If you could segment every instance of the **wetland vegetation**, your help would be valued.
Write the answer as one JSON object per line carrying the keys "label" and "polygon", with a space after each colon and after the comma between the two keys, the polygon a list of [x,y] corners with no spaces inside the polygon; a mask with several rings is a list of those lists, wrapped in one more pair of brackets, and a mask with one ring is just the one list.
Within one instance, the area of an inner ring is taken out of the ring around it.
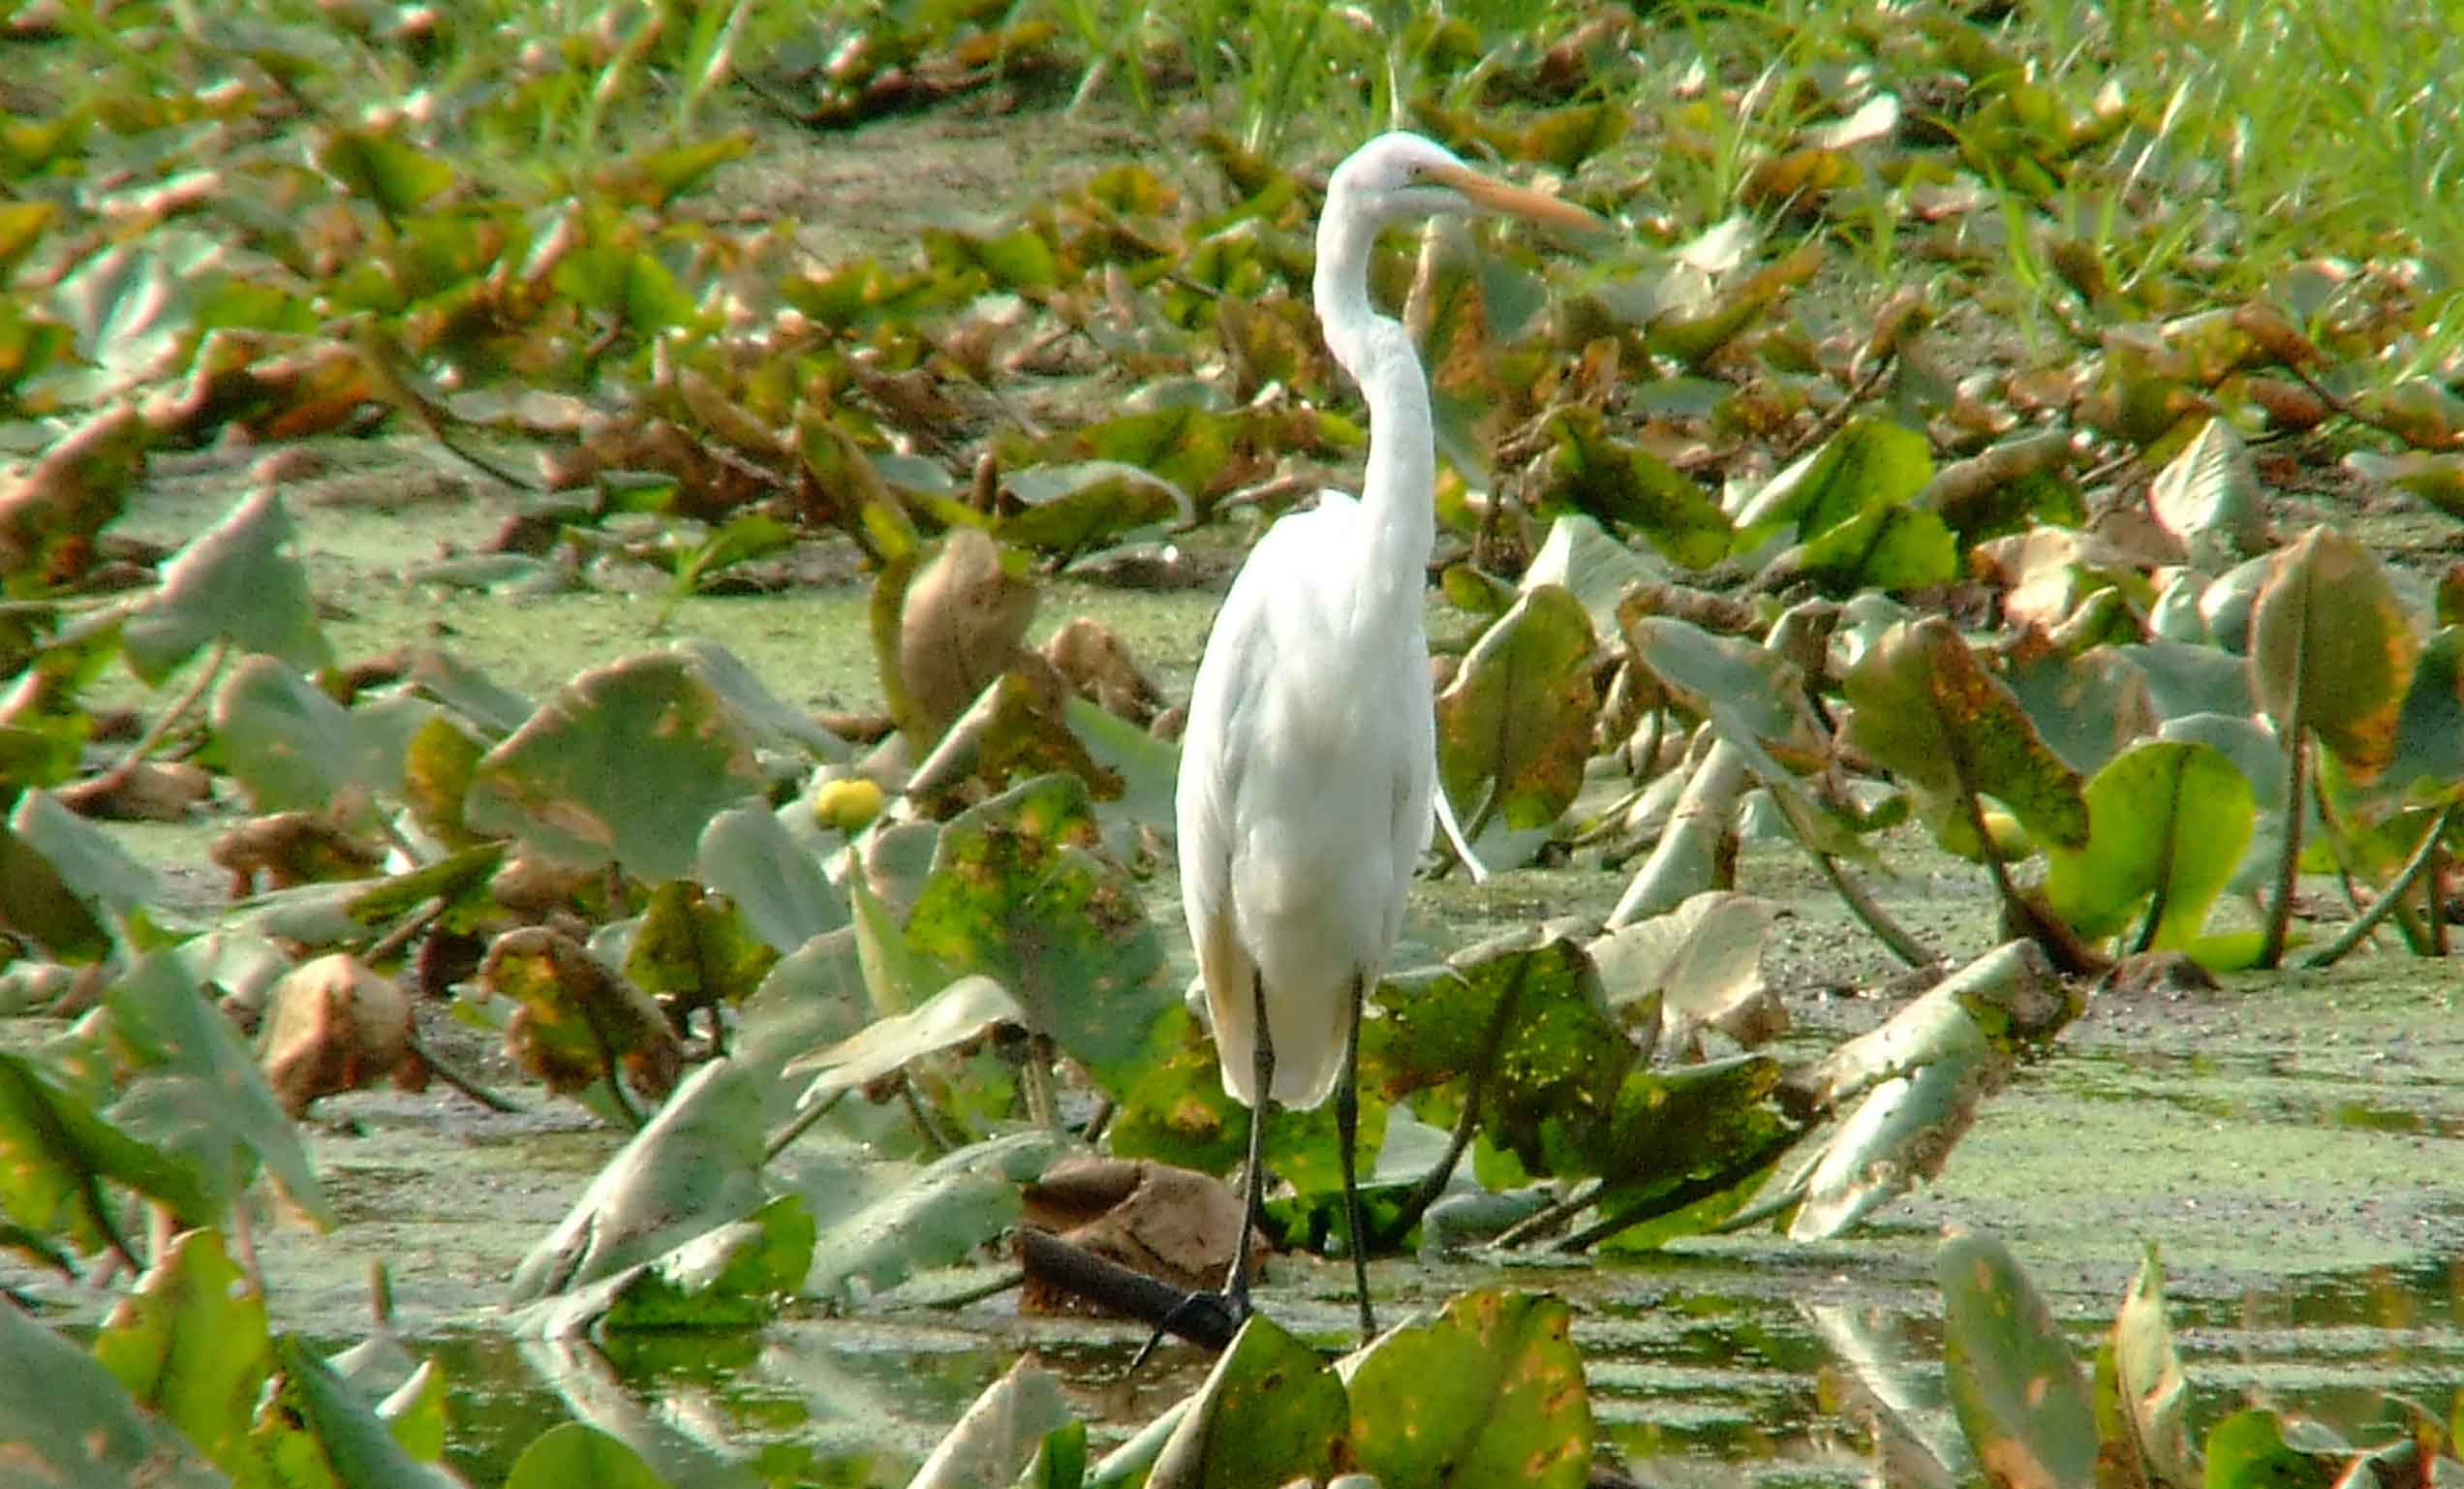
{"label": "wetland vegetation", "polygon": [[[2245,1485],[2464,1478],[2464,981],[2451,971],[2464,735],[2464,32],[2435,5],[1996,3],[1330,6],[1312,0],[323,3],[25,0],[0,7],[0,1477],[45,1484],[1036,1484],[1536,1480]],[[1350,1328],[1331,1118],[1278,1121],[1264,1318],[1220,1356],[1083,1313],[1014,1258],[1030,1225],[1191,1287],[1221,1269],[1223,1187],[1247,1132],[1193,1014],[1169,847],[1174,724],[1222,585],[1268,519],[1359,475],[1363,414],[1309,312],[1309,228],[1334,160],[1396,125],[1589,207],[1613,227],[1587,239],[1448,223],[1384,243],[1376,280],[1429,360],[1443,465],[1431,591],[1443,782],[1492,875],[1432,854],[1364,1041],[1378,1298],[1405,1326],[1333,1368]],[[1459,1123],[1469,1152],[1443,1189],[1419,1192]]]}

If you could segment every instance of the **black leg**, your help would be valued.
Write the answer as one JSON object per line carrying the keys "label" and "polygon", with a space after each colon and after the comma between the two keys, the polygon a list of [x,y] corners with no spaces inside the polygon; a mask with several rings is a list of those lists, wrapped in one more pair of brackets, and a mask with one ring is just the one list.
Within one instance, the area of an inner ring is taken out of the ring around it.
{"label": "black leg", "polygon": [[1262,974],[1253,971],[1253,1009],[1254,1021],[1252,1110],[1246,1179],[1244,1223],[1224,1291],[1237,1320],[1246,1318],[1249,1312],[1249,1262],[1252,1234],[1261,1218],[1264,1172],[1264,1134],[1273,1103],[1272,1091],[1275,1063]]}
{"label": "black leg", "polygon": [[1343,1064],[1336,1098],[1336,1111],[1348,1232],[1347,1242],[1353,1258],[1364,1343],[1376,1333],[1367,1274],[1367,1243],[1356,1174],[1359,1039],[1364,992],[1362,977],[1356,973],[1351,983],[1350,1012],[1343,1052]]}

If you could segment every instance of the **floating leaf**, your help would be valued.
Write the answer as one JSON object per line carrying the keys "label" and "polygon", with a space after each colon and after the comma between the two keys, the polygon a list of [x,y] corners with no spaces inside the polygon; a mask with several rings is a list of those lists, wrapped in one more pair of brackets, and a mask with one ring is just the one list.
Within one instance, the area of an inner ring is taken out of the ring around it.
{"label": "floating leaf", "polygon": [[[1631,586],[1664,579],[1665,570],[1653,560],[1616,541],[1596,519],[1580,512],[1561,512],[1554,519],[1546,539],[1525,569],[1516,590],[1523,593],[1545,584],[1557,584],[1575,595],[1590,618],[1595,635],[1614,635],[1618,630],[1618,605]],[[1509,593],[1492,613],[1502,613],[1513,597]]]}
{"label": "floating leaf", "polygon": [[2042,1300],[2006,1249],[1991,1238],[1962,1233],[1944,1242],[1935,1263],[1946,1313],[1946,1372],[1953,1405],[1989,1482],[2003,1489],[2086,1489],[2094,1483],[2098,1442],[2091,1400],[2071,1351]]}
{"label": "floating leaf", "polygon": [[1333,1477],[1351,1416],[1344,1386],[1321,1357],[1261,1314],[1252,1314],[1218,1360],[1164,1445],[1147,1481],[1148,1489],[1243,1489],[1296,1480],[1320,1481]]}
{"label": "floating leaf", "polygon": [[2402,488],[2449,516],[2464,521],[2464,452],[2439,452],[2412,450],[2391,456],[2357,450],[2346,455],[2344,464],[2362,478]]}
{"label": "floating leaf", "polygon": [[266,489],[240,501],[222,520],[194,539],[164,566],[162,585],[132,610],[123,624],[123,648],[133,671],[149,685],[158,684],[209,639],[225,636],[240,651],[269,654],[304,671],[330,665],[332,652],[320,628],[305,570],[297,551],[298,530],[276,490]]}
{"label": "floating leaf", "polygon": [[478,763],[465,807],[474,829],[514,834],[557,861],[586,869],[613,860],[631,875],[655,882],[690,875],[695,845],[709,821],[765,786],[748,733],[736,716],[686,660],[671,653],[640,654],[580,674]]}
{"label": "floating leaf", "polygon": [[992,977],[1014,996],[1030,1026],[1086,1066],[1099,1084],[1116,1091],[1143,1065],[1151,1032],[1176,997],[1158,978],[1163,953],[1134,884],[1121,866],[1100,855],[1100,839],[1084,781],[1056,774],[1029,782],[945,823],[924,888],[908,921],[905,946],[953,978],[972,973]]}
{"label": "floating leaf", "polygon": [[1494,816],[1512,828],[1545,827],[1562,814],[1580,788],[1598,702],[1589,670],[1593,637],[1586,611],[1570,592],[1551,585],[1530,591],[1480,636],[1435,703],[1440,782],[1452,800],[1470,811],[1469,831]]}
{"label": "floating leaf", "polygon": [[176,1485],[183,1489],[212,1489],[231,1482],[162,1418],[140,1409],[104,1364],[15,1306],[0,1306],[0,1441],[9,1443],[0,1456],[15,1481],[46,1489],[124,1489],[131,1485]]}
{"label": "floating leaf", "polygon": [[2202,1480],[2207,1489],[2325,1489],[2344,1480],[2344,1455],[2319,1452],[2294,1445],[2286,1430],[2289,1421],[2274,1411],[2250,1408],[2224,1418],[2208,1432]]}
{"label": "floating leaf", "polygon": [[1860,419],[1771,479],[1735,516],[1741,543],[1757,541],[1759,535],[1792,528],[1799,541],[1807,541],[1857,519],[1897,508],[1924,489],[1934,475],[1930,451],[1925,437],[1891,421]]}
{"label": "floating leaf", "polygon": [[435,1477],[396,1441],[387,1425],[335,1371],[294,1334],[283,1334],[271,1342],[276,1375],[258,1411],[256,1436],[260,1449],[278,1456],[283,1474],[293,1482],[329,1483],[340,1489],[432,1489]]}
{"label": "floating leaf", "polygon": [[532,1441],[513,1463],[503,1489],[570,1489],[571,1485],[588,1484],[606,1489],[671,1489],[667,1481],[652,1470],[639,1454],[623,1441],[581,1421],[566,1421],[550,1428]]}
{"label": "floating leaf", "polygon": [[1437,1319],[1397,1327],[1343,1363],[1351,1408],[1350,1443],[1353,1462],[1386,1485],[1467,1486],[1511,1483],[1575,1489],[1590,1481],[1594,1430],[1581,1356],[1570,1337],[1571,1311],[1561,1298],[1488,1287],[1450,1299]]}

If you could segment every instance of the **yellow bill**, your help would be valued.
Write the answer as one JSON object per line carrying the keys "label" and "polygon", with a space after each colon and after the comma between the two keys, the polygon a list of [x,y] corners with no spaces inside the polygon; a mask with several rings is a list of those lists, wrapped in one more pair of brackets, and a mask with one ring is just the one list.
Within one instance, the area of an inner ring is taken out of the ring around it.
{"label": "yellow bill", "polygon": [[1607,225],[1586,209],[1568,202],[1494,178],[1468,168],[1441,165],[1425,167],[1421,173],[1425,179],[1449,187],[1483,208],[1562,228],[1591,231],[1603,231]]}

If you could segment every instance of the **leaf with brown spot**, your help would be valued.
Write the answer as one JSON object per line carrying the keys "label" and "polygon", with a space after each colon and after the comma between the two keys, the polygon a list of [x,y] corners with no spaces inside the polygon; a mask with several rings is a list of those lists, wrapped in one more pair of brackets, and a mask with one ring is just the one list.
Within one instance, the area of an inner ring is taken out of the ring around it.
{"label": "leaf with brown spot", "polygon": [[75,583],[95,563],[95,536],[121,514],[125,493],[143,468],[145,432],[134,408],[117,405],[93,416],[49,446],[15,481],[0,488],[0,592],[18,596]]}
{"label": "leaf with brown spot", "polygon": [[477,763],[465,802],[466,822],[474,830],[517,836],[533,849],[567,865],[589,869],[613,860],[627,873],[653,882],[689,876],[701,831],[712,819],[766,786],[747,729],[686,656],[662,652],[637,655],[580,674]]}
{"label": "leaf with brown spot", "polygon": [[1331,1478],[1343,1458],[1345,1434],[1352,1418],[1341,1380],[1316,1352],[1260,1313],[1252,1315],[1218,1360],[1162,1448],[1147,1482],[1149,1489],[1247,1489]]}
{"label": "leaf with brown spot", "polygon": [[1587,614],[1570,591],[1550,584],[1526,593],[1476,641],[1436,704],[1439,781],[1465,820],[1466,834],[1477,837],[1482,823],[1494,816],[1517,830],[1549,825],[1567,808],[1580,788],[1598,701],[1589,667],[1594,641]]}
{"label": "leaf with brown spot", "polygon": [[2075,1357],[2045,1304],[2005,1247],[1989,1237],[1960,1233],[1943,1243],[1935,1269],[1944,1294],[1947,1379],[1952,1403],[1966,1435],[1995,1489],[2088,1489],[2094,1483],[2098,1442],[2092,1402]]}
{"label": "leaf with brown spot", "polygon": [[2248,666],[2253,694],[2283,738],[2302,729],[2315,732],[2356,783],[2372,781],[2393,758],[2397,725],[2420,647],[2410,619],[2374,553],[2350,538],[2322,525],[2274,556],[2251,615]]}
{"label": "leaf with brown spot", "polygon": [[1149,1062],[1149,1036],[1179,997],[1161,978],[1162,949],[1134,881],[1105,853],[1085,783],[1073,775],[1047,775],[1021,786],[949,821],[939,835],[930,874],[908,920],[905,946],[951,979],[972,973],[991,977],[1015,997],[1029,1026],[1087,1067],[1098,1085],[1117,1095]]}
{"label": "leaf with brown spot", "polygon": [[504,1032],[508,1054],[529,1072],[559,1093],[582,1091],[621,1070],[635,1092],[662,1101],[674,1086],[683,1065],[683,1048],[663,1013],[646,995],[610,974],[574,941],[545,927],[523,927],[496,938],[480,969],[479,983],[489,994],[510,997],[520,1006]]}
{"label": "leaf with brown spot", "polygon": [[2069,848],[2084,847],[2090,828],[2080,777],[2048,747],[2012,692],[1987,672],[1956,630],[1939,616],[1894,624],[1844,677],[1841,690],[1854,711],[1844,741],[1895,773],[1915,795],[1938,840],[1953,851],[1974,858],[1986,851],[1973,822],[1974,797],[1988,794],[2006,806],[2042,841]]}
{"label": "leaf with brown spot", "polygon": [[1577,1489],[1588,1481],[1593,1450],[1593,1428],[1581,1357],[1570,1337],[1571,1310],[1563,1300],[1548,1294],[1492,1288],[1458,1295],[1434,1320],[1399,1326],[1338,1366],[1346,1376],[1351,1413],[1350,1443],[1355,1463],[1385,1484],[1439,1486],[1530,1485],[1537,1489]]}

